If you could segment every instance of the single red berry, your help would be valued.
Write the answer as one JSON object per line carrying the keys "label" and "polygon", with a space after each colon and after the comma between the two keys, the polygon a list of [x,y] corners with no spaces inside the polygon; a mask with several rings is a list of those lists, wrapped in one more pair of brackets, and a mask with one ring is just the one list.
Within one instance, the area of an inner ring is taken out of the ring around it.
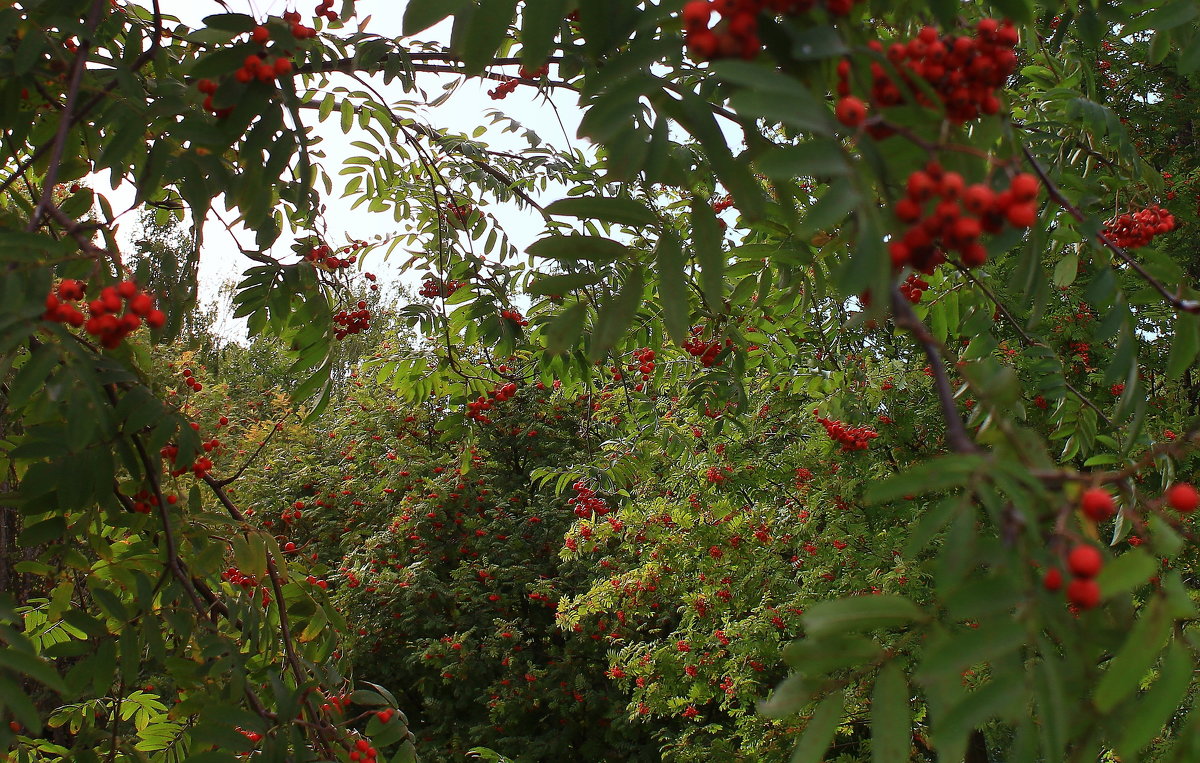
{"label": "single red berry", "polygon": [[1010,187],[1015,198],[1020,201],[1032,201],[1037,195],[1040,186],[1038,180],[1034,175],[1027,173],[1021,173],[1013,178]]}
{"label": "single red berry", "polygon": [[1200,496],[1195,487],[1188,483],[1177,483],[1169,488],[1165,495],[1168,504],[1176,511],[1182,513],[1190,513],[1196,510],[1200,502]]}
{"label": "single red berry", "polygon": [[858,98],[854,96],[847,96],[840,99],[836,107],[836,118],[843,124],[849,127],[856,128],[862,125],[866,117],[866,108],[863,102]]}
{"label": "single red berry", "polygon": [[1095,580],[1091,579],[1077,578],[1068,585],[1067,592],[1067,598],[1070,603],[1084,610],[1093,608],[1099,604],[1101,597],[1101,591]]}
{"label": "single red berry", "polygon": [[1068,569],[1076,578],[1093,578],[1099,573],[1103,565],[1103,555],[1092,545],[1080,544],[1073,548],[1067,558]]}
{"label": "single red berry", "polygon": [[261,45],[267,42],[270,37],[270,31],[264,26],[259,25],[254,28],[251,34],[252,41],[256,44]]}
{"label": "single red berry", "polygon": [[1088,518],[1095,522],[1105,521],[1113,516],[1116,510],[1112,496],[1102,488],[1090,488],[1081,495],[1081,509]]}
{"label": "single red berry", "polygon": [[1042,582],[1045,590],[1053,592],[1058,590],[1062,587],[1063,577],[1061,571],[1057,568],[1050,568],[1045,574]]}

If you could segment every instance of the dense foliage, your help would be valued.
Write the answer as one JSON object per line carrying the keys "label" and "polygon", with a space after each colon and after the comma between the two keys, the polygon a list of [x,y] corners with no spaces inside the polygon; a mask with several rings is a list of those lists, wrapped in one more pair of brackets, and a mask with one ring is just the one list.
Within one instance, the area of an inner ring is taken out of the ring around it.
{"label": "dense foliage", "polygon": [[[1195,446],[1200,433],[1200,268],[1191,241],[1200,213],[1196,148],[1200,38],[1198,3],[896,2],[825,0],[409,0],[399,29],[378,35],[352,1],[260,18],[225,8],[194,29],[150,6],[100,0],[43,0],[0,7],[2,129],[0,417],[0,741],[8,761],[457,760],[466,755],[613,760],[1193,760],[1200,756],[1196,713]],[[422,118],[432,75],[491,79],[497,104],[519,87],[579,99],[588,151],[560,150],[498,113],[530,146],[513,153]],[[199,258],[217,227],[231,235],[245,267],[231,303],[252,339],[230,346],[196,314]],[[393,234],[361,241],[325,214],[336,176],[347,200],[396,221]],[[492,211],[506,201],[545,221],[544,236],[520,253]],[[370,262],[393,253],[422,284],[415,299],[380,285]],[[334,119],[360,155],[333,167],[309,126]],[[145,232],[126,253],[116,228],[137,211]],[[448,46],[418,38],[444,18],[452,22]],[[136,192],[130,210],[101,189],[108,181]],[[545,203],[551,182],[568,187],[566,198]]]}

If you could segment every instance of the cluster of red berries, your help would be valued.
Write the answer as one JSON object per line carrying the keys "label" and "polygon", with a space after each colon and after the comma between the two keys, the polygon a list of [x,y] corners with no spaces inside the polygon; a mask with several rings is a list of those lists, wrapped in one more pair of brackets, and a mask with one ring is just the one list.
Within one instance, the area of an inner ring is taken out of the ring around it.
{"label": "cluster of red berries", "polygon": [[320,709],[327,714],[331,714],[335,712],[342,713],[351,703],[350,695],[345,694],[334,695],[329,698],[329,702],[320,705]]}
{"label": "cluster of red berries", "polygon": [[549,73],[549,65],[547,64],[535,70],[531,70],[523,66],[519,70],[519,78],[508,79],[502,82],[499,86],[492,90],[488,91],[488,95],[494,100],[501,100],[505,98],[515,90],[522,79],[527,80],[537,79]]}
{"label": "cluster of red berries", "polygon": [[308,575],[305,580],[309,584],[325,590],[328,588],[328,581],[323,579],[319,579],[312,575]]}
{"label": "cluster of red berries", "polygon": [[430,277],[424,281],[419,292],[420,296],[428,298],[447,298],[461,288],[468,282],[451,279],[444,280],[437,277]]}
{"label": "cluster of red berries", "polygon": [[339,18],[339,14],[333,10],[334,0],[322,0],[316,8],[314,12],[317,17],[323,17],[328,21],[337,21]]}
{"label": "cluster of red berries", "polygon": [[1175,227],[1176,221],[1170,211],[1155,205],[1130,214],[1123,214],[1105,223],[1102,233],[1116,245],[1126,249],[1147,246],[1155,236],[1171,232]]}
{"label": "cluster of red berries", "polygon": [[352,761],[366,763],[372,763],[377,760],[377,751],[366,739],[360,739],[355,742],[354,747],[349,750],[349,759]]}
{"label": "cluster of red berries", "polygon": [[919,303],[923,295],[923,292],[929,288],[929,283],[922,278],[916,273],[912,273],[900,284],[899,289],[902,296],[910,302],[914,304]]}
{"label": "cluster of red berries", "polygon": [[459,204],[450,199],[446,204],[447,211],[461,224],[465,224],[468,220],[474,211],[474,207],[470,202],[466,202]]}
{"label": "cluster of red berries", "polygon": [[315,28],[309,27],[300,23],[301,15],[295,11],[291,11],[282,13],[283,20],[289,24],[292,36],[299,40],[309,39],[316,36],[316,32]]}
{"label": "cluster of red berries", "polygon": [[[996,94],[1016,68],[1017,58],[1014,49],[1019,40],[1018,32],[1011,22],[985,18],[977,24],[975,37],[940,35],[934,27],[924,27],[916,37],[906,43],[894,42],[886,49],[886,56],[900,74],[903,83],[896,83],[878,61],[871,64],[872,83],[870,100],[873,105],[884,108],[904,103],[907,91],[913,93],[918,104],[925,107],[935,106],[923,87],[916,86],[913,81],[920,80],[934,91],[949,120],[961,124],[985,114],[994,115],[1000,110],[1000,101]],[[838,65],[838,93],[841,98],[836,108],[837,118],[845,125],[856,128],[866,120],[867,104],[853,95],[850,81],[851,65],[847,59]],[[892,134],[885,126],[879,126],[871,135],[881,138]],[[869,46],[877,52],[884,53],[883,43],[875,40]]]}
{"label": "cluster of red berries", "polygon": [[[1103,567],[1103,556],[1094,546],[1081,544],[1074,547],[1067,556],[1067,567],[1073,578],[1066,591],[1068,601],[1081,610],[1091,609],[1098,605],[1101,599],[1101,591],[1095,579]],[[1058,568],[1050,568],[1043,578],[1043,585],[1045,589],[1052,592],[1060,589],[1063,581],[1062,574]]]}
{"label": "cluster of red berries", "polygon": [[[128,281],[102,289],[98,298],[87,304],[90,317],[86,318],[79,309],[70,303],[82,300],[85,294],[84,283],[71,279],[64,279],[45,299],[46,311],[43,316],[43,320],[65,323],[75,327],[83,327],[90,334],[98,338],[102,346],[108,349],[115,349],[124,338],[141,326],[143,322],[155,330],[165,325],[166,317],[162,311],[155,308],[153,297],[140,291],[134,282]],[[125,313],[118,316],[124,307]]]}
{"label": "cluster of red berries", "polygon": [[823,425],[829,437],[839,443],[843,451],[865,450],[868,446],[870,440],[878,437],[878,433],[868,427],[849,427],[839,421],[821,417],[818,410],[814,410],[814,414],[819,422]]}
{"label": "cluster of red berries", "polygon": [[203,385],[195,377],[191,369],[188,368],[184,368],[181,373],[185,384],[194,392],[198,392],[203,389]]}
{"label": "cluster of red berries", "polygon": [[502,319],[507,320],[520,327],[524,327],[529,325],[528,320],[518,311],[510,309],[501,310],[500,316]]}
{"label": "cluster of red berries", "polygon": [[493,422],[485,412],[492,408],[493,402],[505,402],[513,397],[516,393],[518,388],[516,383],[508,382],[489,392],[487,396],[480,396],[474,401],[469,402],[467,406],[467,418],[481,423],[488,424]]}
{"label": "cluster of red berries", "polygon": [[366,301],[358,301],[358,309],[354,311],[341,310],[333,316],[333,322],[339,327],[335,329],[335,340],[342,341],[346,336],[359,333],[370,328],[369,322],[371,315],[370,311],[366,309],[367,305]]}
{"label": "cluster of red berries", "polygon": [[701,364],[706,368],[718,365],[717,358],[724,348],[733,346],[732,340],[726,338],[723,344],[719,339],[709,342],[695,336],[683,343],[683,348],[692,356],[698,358]]}
{"label": "cluster of red berries", "polygon": [[[633,361],[628,367],[629,373],[636,373],[640,375],[640,381],[634,385],[634,389],[639,392],[645,390],[645,383],[649,381],[655,370],[656,352],[649,348],[642,348],[633,352]],[[620,380],[619,370],[613,368],[614,379]]]}
{"label": "cluster of red berries", "polygon": [[235,71],[234,77],[239,83],[246,84],[256,80],[265,83],[274,82],[278,77],[288,75],[292,69],[292,62],[289,56],[278,56],[273,62],[269,63],[258,54],[251,54],[245,58],[242,67]]}
{"label": "cluster of red berries", "polygon": [[133,500],[133,510],[137,513],[147,514],[151,512],[153,508],[160,505],[157,496],[148,490],[144,489],[132,496]]}
{"label": "cluster of red berries", "polygon": [[[945,251],[958,252],[965,267],[977,267],[986,261],[986,250],[979,240],[983,233],[999,233],[1006,223],[1015,228],[1028,228],[1036,222],[1037,210],[1036,198],[1041,186],[1036,177],[1027,173],[1019,173],[1011,179],[1009,188],[998,193],[983,182],[967,186],[959,173],[944,171],[938,162],[930,161],[924,169],[912,172],[907,179],[906,195],[896,203],[894,212],[899,221],[908,225],[908,229],[888,243],[892,265],[897,269],[907,266],[928,273],[946,260]],[[932,207],[926,214],[925,206],[932,202]]]}
{"label": "cluster of red berries", "polygon": [[341,253],[351,255],[343,258],[336,255],[333,249],[323,244],[312,248],[304,255],[304,259],[310,262],[315,266],[323,267],[332,271],[348,268],[357,261],[357,257],[351,253],[366,246],[366,242],[355,242],[349,246],[342,248]]}
{"label": "cluster of red berries", "polygon": [[228,116],[233,110],[232,106],[221,108],[214,107],[213,96],[216,92],[218,88],[218,83],[206,78],[197,81],[197,89],[206,96],[203,102],[203,108],[207,111],[222,119]]}
{"label": "cluster of red berries", "polygon": [[[684,6],[682,14],[688,50],[698,59],[740,58],[748,60],[755,58],[761,50],[758,15],[763,11],[780,15],[796,15],[810,11],[819,4],[814,0],[693,0]],[[849,13],[854,4],[861,0],[824,0],[820,3],[833,16],[843,16]],[[719,22],[710,28],[714,12],[721,17]]]}
{"label": "cluster of red berries", "polygon": [[712,484],[722,484],[727,480],[728,476],[734,469],[730,466],[722,467],[709,467],[706,472],[705,477],[706,481]]}
{"label": "cluster of red berries", "polygon": [[234,585],[242,587],[248,590],[258,587],[258,582],[254,576],[241,573],[239,569],[235,566],[230,566],[227,570],[221,573],[221,579]]}
{"label": "cluster of red berries", "polygon": [[597,497],[595,491],[586,486],[583,481],[573,483],[572,487],[576,494],[566,502],[573,507],[574,513],[581,518],[588,519],[598,516],[604,516],[612,510],[605,500]]}
{"label": "cluster of red berries", "polygon": [[734,202],[733,198],[729,195],[716,199],[711,200],[710,205],[712,209],[715,213],[720,213],[733,206]]}
{"label": "cluster of red berries", "polygon": [[[173,469],[168,473],[173,477],[180,476],[190,471],[194,473],[197,477],[203,477],[212,469],[213,463],[208,457],[198,457],[191,466]],[[162,458],[173,465],[177,465],[176,462],[179,450],[177,445],[167,445],[160,449],[160,454]]]}

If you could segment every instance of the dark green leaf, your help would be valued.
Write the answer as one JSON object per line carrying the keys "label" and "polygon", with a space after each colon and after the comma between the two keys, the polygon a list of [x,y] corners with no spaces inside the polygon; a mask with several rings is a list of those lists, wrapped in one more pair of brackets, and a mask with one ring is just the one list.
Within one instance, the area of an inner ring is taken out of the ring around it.
{"label": "dark green leaf", "polygon": [[546,208],[547,213],[554,215],[562,215],[593,219],[620,224],[635,226],[646,226],[655,224],[658,220],[656,215],[642,203],[629,198],[615,197],[571,197],[554,202]]}

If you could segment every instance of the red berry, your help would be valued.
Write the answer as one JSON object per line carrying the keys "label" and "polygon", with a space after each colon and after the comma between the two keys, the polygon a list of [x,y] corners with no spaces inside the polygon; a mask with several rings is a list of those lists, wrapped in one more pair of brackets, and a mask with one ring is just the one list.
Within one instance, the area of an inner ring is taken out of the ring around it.
{"label": "red berry", "polygon": [[1195,487],[1188,483],[1176,483],[1167,490],[1165,497],[1171,508],[1180,513],[1190,513],[1196,510],[1200,502],[1200,496]]}
{"label": "red berry", "polygon": [[1067,561],[1068,568],[1073,575],[1078,578],[1093,578],[1099,573],[1103,565],[1103,556],[1094,546],[1082,544],[1072,549],[1068,556]]}
{"label": "red berry", "polygon": [[862,125],[866,117],[866,108],[863,102],[859,98],[852,96],[846,96],[839,101],[836,107],[836,117],[843,124],[849,127],[856,128]]}
{"label": "red berry", "polygon": [[1067,596],[1069,602],[1081,609],[1091,609],[1099,604],[1101,597],[1101,591],[1095,580],[1089,579],[1077,578],[1068,585]]}
{"label": "red berry", "polygon": [[1090,488],[1081,495],[1081,509],[1088,518],[1095,522],[1105,521],[1115,514],[1115,506],[1112,496],[1102,488]]}
{"label": "red berry", "polygon": [[251,34],[251,38],[254,43],[261,45],[265,43],[269,40],[270,36],[269,30],[264,26],[259,25],[254,28]]}
{"label": "red berry", "polygon": [[1057,568],[1050,568],[1045,574],[1042,583],[1046,591],[1057,591],[1062,587],[1063,577],[1061,571]]}

